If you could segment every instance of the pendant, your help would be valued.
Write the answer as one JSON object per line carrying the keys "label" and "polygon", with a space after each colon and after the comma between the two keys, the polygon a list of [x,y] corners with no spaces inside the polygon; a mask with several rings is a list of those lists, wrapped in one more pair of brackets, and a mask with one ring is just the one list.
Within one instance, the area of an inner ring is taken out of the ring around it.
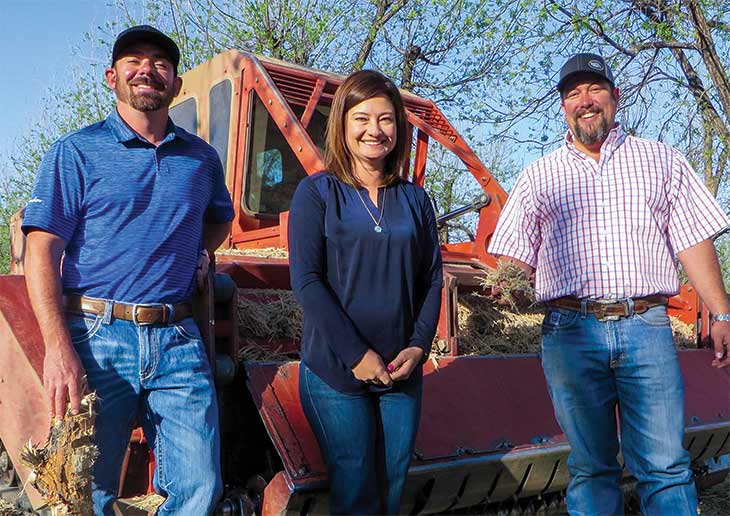
{"label": "pendant", "polygon": [[375,225],[374,227],[374,231],[377,233],[381,233],[382,231],[382,227],[379,225]]}

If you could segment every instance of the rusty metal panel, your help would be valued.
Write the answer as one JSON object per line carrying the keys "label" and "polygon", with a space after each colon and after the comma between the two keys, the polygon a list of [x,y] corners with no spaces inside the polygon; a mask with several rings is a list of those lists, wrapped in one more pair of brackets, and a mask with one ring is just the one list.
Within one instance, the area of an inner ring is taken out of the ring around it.
{"label": "rusty metal panel", "polygon": [[247,383],[266,428],[284,464],[287,475],[295,484],[320,479],[326,475],[326,469],[315,437],[301,408],[298,386],[299,370],[299,362],[279,363],[246,362],[245,366],[248,377]]}
{"label": "rusty metal panel", "polygon": [[700,310],[699,305],[700,303],[698,295],[692,285],[681,285],[679,294],[668,299],[668,311],[669,315],[679,318],[683,322],[690,324],[696,324],[698,319]]}
{"label": "rusty metal panel", "polygon": [[714,423],[730,423],[730,376],[727,369],[717,369],[711,366],[714,351],[710,349],[699,349],[695,350],[683,350],[678,353],[685,386],[685,426],[699,426]]}
{"label": "rusty metal panel", "polygon": [[[50,425],[50,409],[45,396],[42,381],[44,346],[40,331],[29,301],[23,276],[0,276],[0,437],[24,485],[30,471],[19,462],[20,449],[31,439],[35,443],[44,443],[48,436]],[[43,504],[42,497],[28,484],[26,492],[33,506],[37,508]]]}
{"label": "rusty metal panel", "polygon": [[563,441],[562,432],[554,418],[552,407],[542,371],[539,357],[535,355],[471,356],[439,359],[437,368],[432,360],[424,365],[424,391],[421,424],[416,443],[416,451],[419,459],[426,460],[504,451],[517,447],[530,447]]}
{"label": "rusty metal panel", "polygon": [[216,271],[230,275],[239,288],[250,288],[291,290],[288,260],[284,259],[251,257],[247,256],[228,255],[221,253],[216,253]]}
{"label": "rusty metal panel", "polygon": [[[406,485],[402,509],[407,512],[429,513],[520,497],[532,496],[564,490],[568,481],[566,464],[569,448],[554,418],[539,359],[535,354],[503,357],[450,357],[439,360],[437,367],[431,360],[424,365],[424,396],[421,422],[413,461]],[[313,507],[324,507],[326,496],[321,490],[326,483],[325,467],[316,441],[301,410],[298,393],[298,363],[247,363],[249,386],[270,435],[282,459],[294,493],[288,510],[292,510],[295,498],[297,506],[317,514]],[[711,350],[692,350],[679,353],[687,385],[687,444],[693,459],[711,458],[727,453],[730,422],[727,412],[728,375],[710,367]],[[304,496],[311,488],[318,492]]]}

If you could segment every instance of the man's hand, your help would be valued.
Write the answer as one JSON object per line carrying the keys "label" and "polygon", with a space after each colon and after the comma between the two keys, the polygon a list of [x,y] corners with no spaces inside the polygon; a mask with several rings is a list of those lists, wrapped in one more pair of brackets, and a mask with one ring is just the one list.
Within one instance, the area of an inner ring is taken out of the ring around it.
{"label": "man's hand", "polygon": [[[678,253],[678,258],[691,283],[710,312],[716,314],[730,313],[730,301],[723,282],[717,254],[712,239],[707,239]],[[717,321],[712,324],[710,332],[715,352],[712,366],[719,368],[730,366],[730,326],[730,322]]]}
{"label": "man's hand", "polygon": [[413,371],[423,358],[424,352],[422,348],[415,346],[411,346],[402,350],[388,366],[388,370],[391,374],[392,381],[399,381],[408,379]]}
{"label": "man's hand", "polygon": [[730,322],[722,321],[717,321],[712,324],[711,332],[711,336],[714,348],[715,358],[712,363],[713,367],[722,368],[730,366]]}
{"label": "man's hand", "polygon": [[46,347],[43,371],[43,381],[51,409],[51,417],[61,419],[65,416],[67,403],[71,402],[71,412],[74,416],[79,413],[81,397],[86,389],[85,371],[73,346],[69,344],[57,344]]}
{"label": "man's hand", "polygon": [[199,292],[203,292],[205,290],[206,284],[208,278],[208,274],[210,263],[210,259],[207,250],[203,249],[200,254],[196,270],[196,282],[197,288]]}
{"label": "man's hand", "polygon": [[385,367],[381,358],[374,350],[368,350],[359,361],[352,369],[353,374],[356,379],[367,382],[388,387],[392,385],[392,379]]}

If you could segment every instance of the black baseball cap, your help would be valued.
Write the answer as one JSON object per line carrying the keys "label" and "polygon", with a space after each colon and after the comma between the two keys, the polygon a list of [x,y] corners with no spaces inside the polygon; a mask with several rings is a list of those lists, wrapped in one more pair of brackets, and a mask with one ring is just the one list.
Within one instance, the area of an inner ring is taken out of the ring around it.
{"label": "black baseball cap", "polygon": [[112,52],[112,66],[119,57],[123,50],[135,43],[142,41],[151,43],[156,45],[165,51],[173,64],[177,69],[180,59],[180,52],[178,47],[174,41],[164,33],[149,25],[138,25],[125,30],[118,35],[114,44]]}
{"label": "black baseball cap", "polygon": [[611,71],[602,57],[598,55],[590,53],[580,53],[571,57],[563,66],[560,71],[560,78],[557,84],[557,90],[562,93],[562,90],[568,80],[573,76],[579,73],[591,73],[599,76],[605,79],[615,88],[614,78]]}

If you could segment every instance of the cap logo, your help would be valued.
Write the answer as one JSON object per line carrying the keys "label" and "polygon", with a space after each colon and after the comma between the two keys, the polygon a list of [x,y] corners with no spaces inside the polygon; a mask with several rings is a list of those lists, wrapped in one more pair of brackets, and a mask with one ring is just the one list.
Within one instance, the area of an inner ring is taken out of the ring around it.
{"label": "cap logo", "polygon": [[596,70],[602,71],[604,67],[603,68],[603,64],[599,61],[595,59],[593,59],[588,61],[588,66]]}

